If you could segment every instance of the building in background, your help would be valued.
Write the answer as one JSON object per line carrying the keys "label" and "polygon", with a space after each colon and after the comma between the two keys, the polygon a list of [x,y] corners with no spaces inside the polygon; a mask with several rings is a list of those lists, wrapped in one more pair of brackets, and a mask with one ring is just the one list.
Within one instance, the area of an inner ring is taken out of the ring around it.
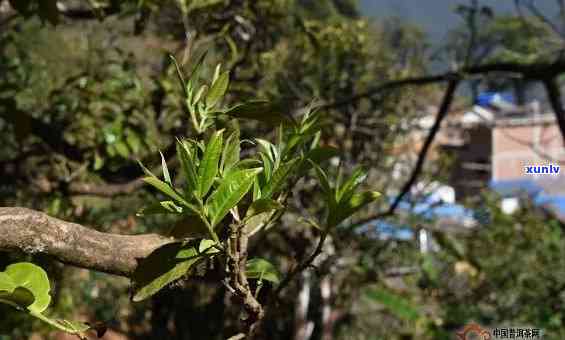
{"label": "building in background", "polygon": [[527,174],[526,166],[548,166],[561,167],[565,162],[565,146],[553,112],[542,112],[539,101],[532,101],[524,105],[514,105],[512,96],[495,93],[484,93],[478,96],[475,107],[462,115],[455,126],[449,127],[462,136],[457,143],[445,143],[440,146],[454,156],[455,167],[449,183],[455,188],[457,202],[474,197],[482,188],[491,187],[503,197],[501,204],[504,212],[511,213],[518,209],[522,199],[530,199],[537,205],[565,221],[565,178],[561,172],[550,174]]}

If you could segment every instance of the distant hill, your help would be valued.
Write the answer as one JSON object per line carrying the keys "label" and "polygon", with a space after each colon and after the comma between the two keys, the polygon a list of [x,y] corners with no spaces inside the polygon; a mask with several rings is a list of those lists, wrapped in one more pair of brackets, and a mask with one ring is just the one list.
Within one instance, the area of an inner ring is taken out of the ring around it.
{"label": "distant hill", "polygon": [[[455,0],[359,0],[363,15],[374,17],[398,16],[423,27],[433,41],[437,42],[444,38],[447,31],[455,27],[461,23],[461,18],[452,11],[456,5],[470,3],[469,1]],[[489,6],[497,13],[515,13],[514,0],[482,0],[479,4]],[[541,11],[551,17],[552,13],[558,13],[558,7],[556,1],[546,0],[540,0],[535,3]]]}

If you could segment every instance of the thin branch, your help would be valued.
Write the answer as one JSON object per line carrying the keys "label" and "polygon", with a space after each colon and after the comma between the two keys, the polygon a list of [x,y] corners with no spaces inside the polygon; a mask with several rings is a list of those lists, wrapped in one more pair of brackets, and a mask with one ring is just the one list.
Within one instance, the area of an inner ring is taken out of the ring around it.
{"label": "thin branch", "polygon": [[417,179],[423,168],[423,166],[429,150],[440,128],[442,122],[448,113],[456,90],[459,83],[459,79],[455,79],[450,81],[447,88],[435,121],[429,133],[419,154],[417,161],[410,178],[405,184],[393,203],[389,209],[389,214],[393,213],[403,198],[410,190]]}
{"label": "thin branch", "polygon": [[101,232],[73,223],[51,217],[44,213],[26,208],[14,207],[0,207],[0,251],[21,251],[27,254],[43,254],[51,256],[64,263],[92,270],[129,277],[135,270],[138,260],[147,257],[151,252],[174,240],[154,234],[134,235],[121,235]]}
{"label": "thin branch", "polygon": [[551,106],[555,114],[561,134],[565,142],[565,109],[563,108],[563,104],[559,87],[555,78],[553,76],[552,78],[548,78],[543,81],[548,97]]}
{"label": "thin branch", "polygon": [[101,185],[90,183],[72,183],[69,185],[68,192],[73,195],[92,195],[104,197],[113,197],[117,195],[124,194],[129,194],[133,192],[142,187],[144,183],[141,177],[126,183],[118,184],[105,184]]}
{"label": "thin branch", "polygon": [[378,218],[392,215],[406,194],[408,193],[419,176],[421,172],[429,150],[440,128],[442,121],[447,115],[454,97],[455,92],[460,81],[459,77],[450,81],[446,90],[435,121],[428,135],[420,152],[415,166],[410,177],[401,190],[389,208],[386,212],[371,216],[362,220],[351,226],[352,229]]}
{"label": "thin branch", "polygon": [[307,269],[313,263],[317,256],[321,254],[323,247],[325,241],[327,237],[327,232],[323,232],[313,253],[304,261],[293,269],[281,282],[277,288],[275,292],[275,296],[278,296],[298,274]]}
{"label": "thin branch", "polygon": [[413,77],[385,82],[371,89],[353,96],[333,102],[323,104],[320,107],[324,109],[344,106],[365,98],[369,98],[379,94],[387,90],[390,90],[405,86],[418,86],[427,85],[435,83],[447,82],[456,77],[463,77],[469,75],[482,75],[492,73],[507,73],[520,74],[524,80],[535,80],[542,81],[547,78],[555,76],[557,74],[565,73],[565,59],[560,59],[554,62],[550,63],[543,62],[539,63],[495,63],[466,67],[456,72],[448,72],[440,74],[420,77]]}

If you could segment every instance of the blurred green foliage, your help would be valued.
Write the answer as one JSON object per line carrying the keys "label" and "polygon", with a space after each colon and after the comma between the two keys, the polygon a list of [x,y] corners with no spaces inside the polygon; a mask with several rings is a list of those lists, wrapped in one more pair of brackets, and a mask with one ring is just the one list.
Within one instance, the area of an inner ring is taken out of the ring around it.
{"label": "blurred green foliage", "polygon": [[[77,2],[81,13],[92,14],[92,18],[72,18],[70,12],[54,11],[53,1],[9,1],[23,15],[0,24],[0,203],[31,207],[105,231],[121,233],[165,232],[180,221],[174,216],[152,215],[136,220],[137,209],[154,198],[154,191],[146,187],[109,197],[72,193],[71,183],[81,182],[101,187],[124,184],[142,175],[135,161],[139,159],[151,169],[161,164],[155,153],[162,150],[174,179],[180,168],[174,153],[175,137],[198,134],[190,125],[182,91],[175,70],[167,55],[172,52],[187,71],[201,51],[209,51],[202,68],[202,79],[211,79],[217,62],[230,72],[230,93],[225,100],[226,107],[255,97],[277,102],[290,113],[316,100],[325,106],[320,117],[324,134],[319,145],[337,148],[343,156],[339,167],[343,176],[352,174],[357,163],[367,167],[369,188],[383,188],[387,194],[396,192],[403,182],[390,174],[401,165],[411,163],[410,153],[394,151],[396,146],[414,143],[410,138],[431,104],[437,104],[438,87],[408,87],[337,105],[331,105],[393,79],[422,75],[430,69],[427,38],[420,29],[398,19],[368,20],[361,16],[353,0],[126,1]],[[546,330],[549,338],[563,338],[563,226],[528,208],[510,217],[501,213],[494,198],[481,208],[491,216],[488,223],[465,236],[435,236],[443,245],[437,253],[421,255],[415,241],[384,240],[366,231],[352,232],[343,226],[329,241],[332,253],[316,267],[310,279],[312,295],[307,315],[316,324],[312,339],[322,338],[322,297],[318,287],[325,276],[331,276],[334,293],[331,306],[338,316],[332,333],[340,339],[448,339],[462,326],[472,320],[488,325],[532,326]],[[235,330],[240,311],[227,299],[225,287],[204,282],[182,282],[159,292],[153,300],[135,304],[129,303],[127,280],[65,267],[46,258],[1,254],[0,269],[10,263],[30,260],[41,264],[55,281],[54,312],[82,319],[109,321],[109,326],[137,338],[219,339]],[[558,42],[546,25],[533,18],[491,16],[482,12],[468,63],[550,61]],[[251,251],[262,258],[277,258],[277,268],[288,268],[307,255],[314,236],[298,217],[322,215],[321,193],[307,178],[294,191],[290,217],[282,221],[286,226],[259,239]],[[303,278],[290,289],[265,325],[274,339],[292,339],[298,293],[304,284]],[[0,306],[0,339],[24,339],[32,332],[48,334],[42,325]],[[471,37],[468,24],[451,33],[445,52],[458,65],[465,63]],[[241,123],[241,139],[265,133],[273,141],[276,137],[272,128],[255,122]],[[388,269],[417,267],[417,273],[390,280]],[[423,179],[438,178],[442,163],[433,163]],[[425,227],[434,222],[412,217],[411,224]],[[373,207],[361,211],[360,219],[379,210]],[[329,170],[329,175],[338,177],[338,171]]]}

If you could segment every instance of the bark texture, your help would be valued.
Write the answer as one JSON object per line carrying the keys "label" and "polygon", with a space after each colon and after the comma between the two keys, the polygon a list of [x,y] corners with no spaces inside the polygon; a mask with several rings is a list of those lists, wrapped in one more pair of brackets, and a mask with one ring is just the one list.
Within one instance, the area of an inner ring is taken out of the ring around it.
{"label": "bark texture", "polygon": [[100,232],[84,226],[51,217],[44,213],[26,208],[16,207],[0,207],[0,251],[19,251],[29,254],[43,254],[51,256],[62,262],[91,270],[129,277],[134,271],[138,264],[138,260],[147,256],[154,250],[174,240],[155,234],[133,235],[122,235]]}

